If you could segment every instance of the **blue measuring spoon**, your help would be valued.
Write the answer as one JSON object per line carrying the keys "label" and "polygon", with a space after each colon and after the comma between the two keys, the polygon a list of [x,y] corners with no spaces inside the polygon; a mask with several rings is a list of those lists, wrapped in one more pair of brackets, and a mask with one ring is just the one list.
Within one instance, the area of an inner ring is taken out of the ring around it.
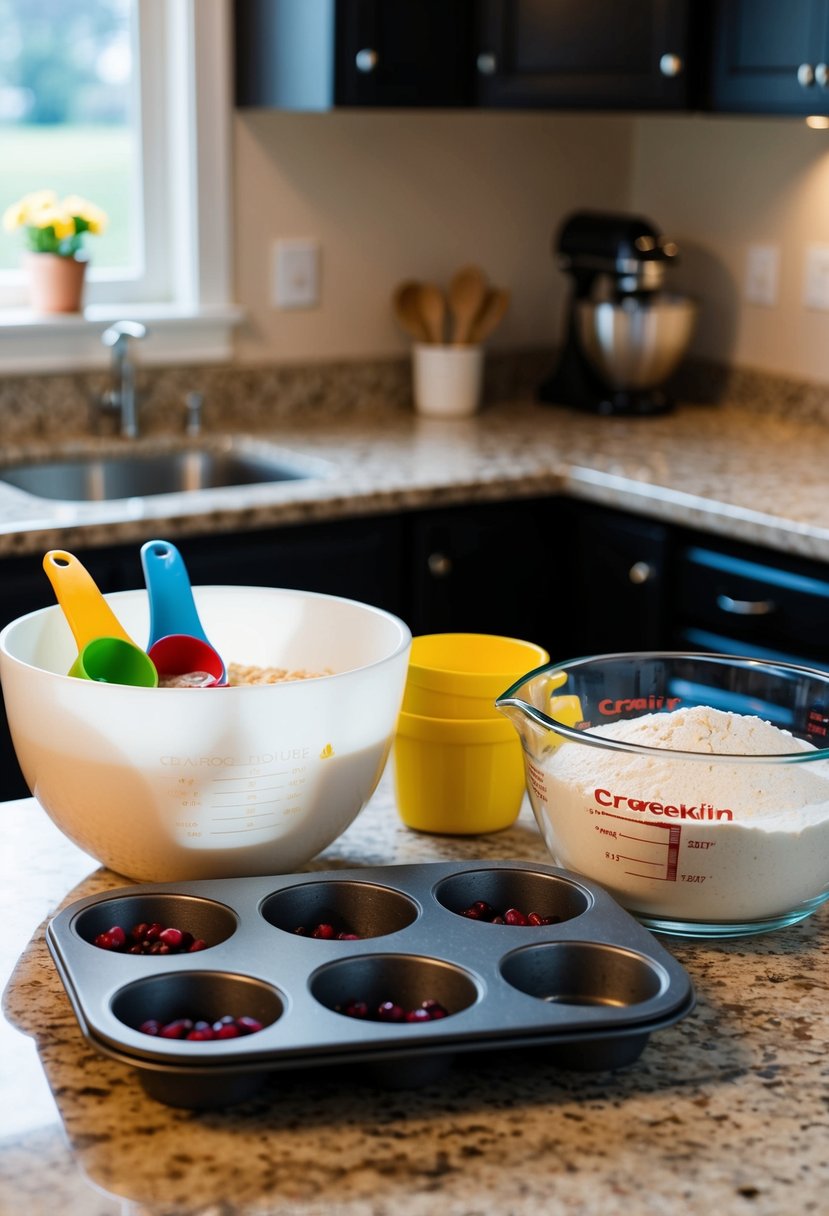
{"label": "blue measuring spoon", "polygon": [[182,686],[195,687],[211,687],[227,684],[226,665],[207,637],[198,614],[185,564],[177,548],[167,540],[151,540],[141,547],[141,561],[150,602],[150,633],[147,650],[159,673],[159,681],[165,683],[173,681]]}

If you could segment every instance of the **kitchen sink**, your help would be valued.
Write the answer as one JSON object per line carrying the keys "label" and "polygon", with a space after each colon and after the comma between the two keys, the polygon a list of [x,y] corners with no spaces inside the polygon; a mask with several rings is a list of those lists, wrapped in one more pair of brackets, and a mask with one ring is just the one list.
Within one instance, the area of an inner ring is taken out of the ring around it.
{"label": "kitchen sink", "polygon": [[84,502],[114,500],[182,492],[302,480],[323,475],[331,468],[327,462],[293,453],[262,443],[243,445],[234,442],[228,446],[193,445],[174,450],[126,451],[117,453],[74,455],[55,460],[22,463],[0,468],[0,480],[37,497],[53,500]]}

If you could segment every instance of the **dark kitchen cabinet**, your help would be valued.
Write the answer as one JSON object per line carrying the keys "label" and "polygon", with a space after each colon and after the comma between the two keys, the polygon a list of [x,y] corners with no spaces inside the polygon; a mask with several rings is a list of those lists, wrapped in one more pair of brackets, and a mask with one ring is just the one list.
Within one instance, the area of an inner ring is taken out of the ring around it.
{"label": "dark kitchen cabinet", "polygon": [[479,105],[530,108],[685,109],[694,103],[702,29],[698,30],[705,5],[691,0],[481,0],[477,63]]}
{"label": "dark kitchen cabinet", "polygon": [[293,110],[325,110],[335,107],[454,107],[474,104],[474,60],[475,0],[301,0],[234,0],[235,92],[237,106],[272,107]]}
{"label": "dark kitchen cabinet", "polygon": [[569,612],[573,624],[575,653],[587,654],[659,649],[665,644],[669,629],[668,572],[670,533],[666,525],[634,515],[580,503],[568,503],[566,510],[565,529],[570,539]]}
{"label": "dark kitchen cabinet", "polygon": [[551,653],[569,652],[571,617],[566,586],[561,577],[559,562],[565,539],[557,523],[562,506],[558,499],[531,499],[419,512],[411,516],[410,607],[407,619],[415,635],[436,632],[481,632],[517,637],[543,645]]}
{"label": "dark kitchen cabinet", "polygon": [[712,30],[711,71],[708,107],[717,111],[792,114],[828,113],[829,106],[829,0],[714,0]]}

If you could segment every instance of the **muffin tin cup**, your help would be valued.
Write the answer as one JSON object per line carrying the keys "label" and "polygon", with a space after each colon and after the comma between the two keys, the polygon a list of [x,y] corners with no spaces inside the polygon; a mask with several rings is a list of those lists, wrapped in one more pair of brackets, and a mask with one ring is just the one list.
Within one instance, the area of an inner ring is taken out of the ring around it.
{"label": "muffin tin cup", "polygon": [[[278,1070],[360,1065],[360,1076],[391,1088],[431,1082],[441,1075],[457,1052],[539,1047],[559,1066],[582,1069],[619,1067],[637,1059],[652,1032],[679,1020],[694,1007],[693,987],[686,972],[655,938],[596,884],[556,867],[515,861],[402,865],[263,877],[134,886],[76,902],[50,921],[46,939],[84,1034],[101,1051],[136,1067],[149,1094],[173,1106],[223,1106],[243,1099]],[[101,950],[93,938],[113,925],[154,920],[176,926],[206,940],[207,948],[191,954],[137,955]],[[263,1029],[237,1038],[200,1042],[150,1036],[138,1028],[146,1018],[218,1020],[223,1015],[256,1017]],[[350,1017],[342,1009],[352,1001],[395,1001],[408,1010],[430,1000],[440,1002],[448,1016],[415,1024]],[[462,915],[476,899],[553,918],[549,925],[496,925]],[[359,939],[315,938],[310,931],[321,922]]]}

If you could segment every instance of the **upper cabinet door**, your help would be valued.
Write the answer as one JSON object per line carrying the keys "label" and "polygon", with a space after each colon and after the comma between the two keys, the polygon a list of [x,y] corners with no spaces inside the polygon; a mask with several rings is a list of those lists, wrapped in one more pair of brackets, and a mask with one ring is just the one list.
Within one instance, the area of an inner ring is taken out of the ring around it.
{"label": "upper cabinet door", "polygon": [[695,56],[689,20],[689,0],[482,0],[477,62],[479,104],[492,107],[682,109],[691,104],[689,58]]}
{"label": "upper cabinet door", "polygon": [[335,107],[453,107],[474,105],[475,71],[475,0],[234,0],[236,105],[297,110],[329,110]]}
{"label": "upper cabinet door", "polygon": [[829,112],[829,56],[827,15],[829,11],[829,0],[723,0],[715,0],[713,28],[712,59],[709,106],[716,111],[804,114]]}
{"label": "upper cabinet door", "polygon": [[474,43],[475,13],[474,0],[338,0],[336,7],[335,102],[338,106],[445,107],[470,106],[474,100]]}

